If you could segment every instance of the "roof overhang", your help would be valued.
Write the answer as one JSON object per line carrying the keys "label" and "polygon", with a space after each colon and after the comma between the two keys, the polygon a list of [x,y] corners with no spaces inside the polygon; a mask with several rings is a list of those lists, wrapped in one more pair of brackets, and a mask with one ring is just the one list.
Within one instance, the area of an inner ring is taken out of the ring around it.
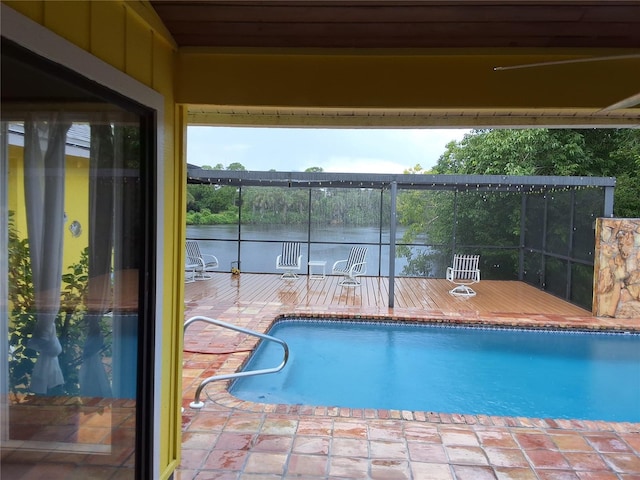
{"label": "roof overhang", "polygon": [[377,174],[312,172],[237,171],[221,170],[211,170],[189,165],[187,177],[187,182],[193,184],[204,184],[239,187],[246,186],[301,188],[361,188],[386,189],[395,183],[398,188],[428,190],[534,192],[572,188],[591,187],[614,187],[616,183],[615,177],[602,177],[530,176],[484,175]]}
{"label": "roof overhang", "polygon": [[640,3],[632,0],[233,0],[152,0],[146,4],[177,47],[177,70],[176,103],[186,105],[190,125],[234,125],[344,127],[509,127],[543,126],[560,127],[638,127],[640,121]]}

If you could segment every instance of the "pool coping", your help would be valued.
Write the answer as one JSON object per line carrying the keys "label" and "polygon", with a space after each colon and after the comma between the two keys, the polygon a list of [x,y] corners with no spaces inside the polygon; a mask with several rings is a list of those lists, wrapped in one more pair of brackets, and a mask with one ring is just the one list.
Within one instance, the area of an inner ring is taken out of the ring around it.
{"label": "pool coping", "polygon": [[[477,425],[485,427],[512,427],[623,433],[640,432],[640,422],[617,422],[593,420],[516,417],[507,417],[487,415],[477,415],[389,409],[369,409],[327,406],[298,405],[259,403],[240,399],[232,395],[228,389],[232,381],[226,380],[208,384],[202,393],[209,401],[218,406],[250,413],[271,413],[322,418],[339,418],[343,419],[415,421],[420,422],[451,425]],[[603,318],[565,317],[551,320],[549,315],[532,314],[516,318],[511,314],[498,319],[494,314],[487,318],[479,316],[472,318],[460,315],[435,315],[423,316],[395,314],[380,314],[326,313],[296,311],[289,313],[280,313],[270,320],[260,321],[261,333],[265,333],[275,324],[284,320],[293,318],[346,320],[359,321],[374,321],[432,324],[447,324],[459,326],[477,327],[516,328],[554,330],[566,330],[621,333],[627,332],[640,333],[640,325],[629,324],[622,326],[614,319],[615,324],[609,325],[602,323]],[[250,352],[245,349],[232,354],[221,366],[218,373],[235,373],[243,368],[260,340],[251,337],[245,345],[252,345]]]}

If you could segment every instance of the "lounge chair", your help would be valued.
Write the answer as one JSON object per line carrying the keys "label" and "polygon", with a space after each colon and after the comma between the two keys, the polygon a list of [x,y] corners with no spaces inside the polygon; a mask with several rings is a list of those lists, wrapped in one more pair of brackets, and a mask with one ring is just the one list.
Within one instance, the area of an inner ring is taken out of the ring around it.
{"label": "lounge chair", "polygon": [[281,276],[284,280],[285,278],[292,279],[298,278],[298,277],[294,270],[300,270],[302,266],[302,257],[300,243],[298,242],[284,242],[282,246],[282,253],[276,257],[276,270],[284,270],[284,272]]}
{"label": "lounge chair", "polygon": [[186,240],[186,264],[187,276],[193,268],[193,280],[202,280],[211,278],[210,272],[219,267],[218,259],[214,255],[201,253],[198,242],[193,240]]}
{"label": "lounge chair", "polygon": [[479,255],[459,255],[455,254],[453,261],[453,266],[448,267],[446,273],[446,279],[458,286],[449,291],[451,295],[463,297],[472,297],[477,294],[469,285],[480,282]]}
{"label": "lounge chair", "polygon": [[341,275],[345,278],[339,281],[339,285],[344,286],[356,286],[360,285],[360,279],[357,277],[364,275],[366,272],[366,261],[367,247],[352,247],[348,257],[346,260],[340,260],[335,262],[332,268],[332,273],[335,274]]}

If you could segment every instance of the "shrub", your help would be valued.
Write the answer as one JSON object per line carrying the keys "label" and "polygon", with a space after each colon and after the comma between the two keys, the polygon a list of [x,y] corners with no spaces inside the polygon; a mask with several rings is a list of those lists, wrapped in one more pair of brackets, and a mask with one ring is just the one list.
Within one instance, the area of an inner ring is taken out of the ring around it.
{"label": "shrub", "polygon": [[[10,315],[9,330],[9,389],[17,398],[28,393],[31,376],[38,353],[28,346],[37,321],[34,289],[28,240],[19,238],[13,218],[13,212],[9,212],[9,270],[8,274]],[[56,320],[56,328],[63,351],[58,358],[65,381],[64,385],[48,393],[55,394],[79,395],[79,369],[82,362],[83,347],[87,336],[88,326],[86,320],[86,297],[88,282],[88,251],[86,247],[81,255],[80,261],[68,267],[68,273],[62,275],[62,288],[60,310]],[[107,333],[108,327],[103,319],[101,327],[103,334]],[[108,353],[110,346],[109,341],[101,352]]]}

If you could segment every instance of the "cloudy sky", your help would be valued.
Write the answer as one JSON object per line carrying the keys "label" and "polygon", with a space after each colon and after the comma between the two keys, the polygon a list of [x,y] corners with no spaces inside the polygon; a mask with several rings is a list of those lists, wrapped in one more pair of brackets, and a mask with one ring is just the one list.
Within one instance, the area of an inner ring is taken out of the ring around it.
{"label": "cloudy sky", "polygon": [[239,162],[249,171],[265,171],[273,169],[280,171],[303,171],[310,167],[320,167],[326,172],[401,173],[406,169],[419,164],[426,170],[435,165],[449,142],[461,140],[469,130],[443,129],[333,129],[226,127],[188,127],[187,160],[189,164],[214,166],[219,163],[227,167],[230,163]]}

